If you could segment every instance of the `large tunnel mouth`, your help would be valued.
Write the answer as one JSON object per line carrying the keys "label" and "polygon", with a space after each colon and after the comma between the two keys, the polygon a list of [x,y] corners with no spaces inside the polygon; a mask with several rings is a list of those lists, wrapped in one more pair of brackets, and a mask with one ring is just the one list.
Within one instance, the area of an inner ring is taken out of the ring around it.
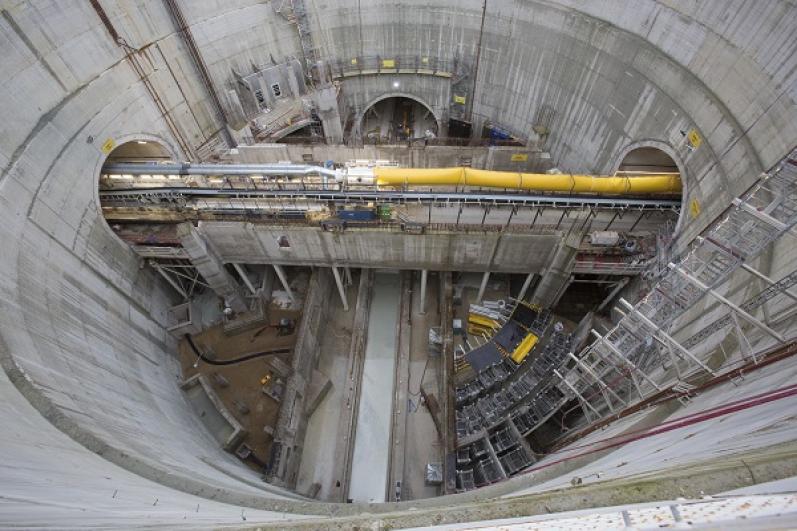
{"label": "large tunnel mouth", "polygon": [[401,142],[426,141],[433,139],[438,135],[438,122],[435,114],[429,106],[418,99],[410,96],[392,96],[388,95],[368,106],[363,113],[361,121],[361,128],[364,144],[389,144]]}
{"label": "large tunnel mouth", "polygon": [[[178,219],[172,220],[162,218],[148,219],[165,206],[173,209],[178,216],[183,205],[178,195],[167,193],[146,196],[139,193],[141,189],[164,189],[174,184],[169,176],[156,173],[137,175],[114,172],[107,169],[111,164],[164,164],[176,161],[168,146],[150,136],[141,136],[121,143],[109,152],[97,179],[100,206],[105,224],[119,242],[138,254],[142,262],[158,273],[167,283],[162,288],[176,300],[184,302],[205,291],[205,281],[179,252],[180,243],[177,234]],[[102,192],[121,192],[122,197],[109,198]]]}
{"label": "large tunnel mouth", "polygon": [[123,206],[122,202],[110,202],[104,197],[102,192],[115,191],[129,191],[135,198],[135,189],[147,186],[156,187],[164,187],[167,183],[167,176],[155,174],[139,175],[111,172],[107,170],[109,165],[119,163],[133,164],[174,162],[174,156],[166,146],[159,141],[148,138],[140,137],[121,143],[109,152],[97,179],[100,207],[105,221],[109,228],[122,242],[133,246],[144,241],[146,237],[138,237],[130,230],[132,226],[146,216],[146,207],[131,208]]}

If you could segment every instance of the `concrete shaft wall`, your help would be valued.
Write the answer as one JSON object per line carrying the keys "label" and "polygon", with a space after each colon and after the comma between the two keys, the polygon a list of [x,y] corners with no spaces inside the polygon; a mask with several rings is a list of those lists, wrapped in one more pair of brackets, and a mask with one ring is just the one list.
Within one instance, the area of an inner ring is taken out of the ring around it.
{"label": "concrete shaft wall", "polygon": [[[416,235],[390,230],[347,229],[343,232],[323,231],[315,227],[299,226],[274,226],[235,222],[200,222],[200,230],[218,251],[224,262],[328,266],[344,264],[354,267],[471,271],[487,271],[520,273],[541,271],[549,266],[562,234],[552,231],[548,234],[501,233],[433,231]],[[290,247],[281,247],[278,242],[285,235]]]}
{"label": "concrete shaft wall", "polygon": [[[97,176],[106,154],[102,147],[138,138],[161,141],[175,154],[178,146],[147,90],[88,2],[5,2],[0,24],[4,77],[0,126],[0,242],[4,250],[0,258],[0,355],[5,371],[0,380],[4,459],[0,471],[3,495],[61,509],[59,515],[76,514],[118,491],[122,509],[100,508],[90,517],[123,526],[135,500],[147,499],[152,514],[162,522],[182,523],[185,510],[200,508],[191,517],[204,522],[240,520],[239,508],[209,503],[208,497],[236,498],[249,505],[264,497],[281,497],[264,490],[258,476],[220,448],[204,428],[177,387],[181,373],[175,355],[175,343],[164,330],[165,309],[174,302],[160,280],[141,267],[135,254],[113,234],[101,216],[97,196]],[[147,48],[138,56],[163,102],[194,150],[207,141],[219,127],[210,114],[202,87],[161,3],[151,2],[129,11],[130,4],[103,2],[111,21],[131,46]],[[230,19],[246,8],[241,1],[213,11],[213,18]],[[234,33],[215,37],[219,52],[236,54]],[[30,511],[8,513],[28,522],[32,522]],[[270,16],[270,7],[253,6]]]}
{"label": "concrete shaft wall", "polygon": [[[194,65],[163,4],[99,1],[114,29],[132,49],[150,88],[144,84],[89,2],[18,0],[2,3],[0,54],[5,78],[0,89],[0,305],[0,385],[2,521],[26,525],[158,525],[232,523],[243,521],[240,506],[263,508],[282,494],[265,491],[258,477],[216,446],[177,388],[179,369],[173,354],[175,345],[162,328],[171,293],[108,228],[98,209],[96,177],[110,147],[135,138],[159,141],[179,158],[201,153],[218,139],[219,124]],[[628,148],[640,142],[663,146],[684,164],[687,200],[698,200],[700,213],[684,227],[684,241],[697,232],[762,170],[797,143],[795,10],[789,1],[733,3],[717,0],[674,6],[656,1],[627,3],[491,0],[482,25],[482,1],[339,1],[313,5],[310,27],[322,56],[344,58],[357,55],[426,54],[467,63],[476,78],[468,97],[476,117],[491,118],[523,134],[542,124],[550,131],[544,146],[565,170],[612,171]],[[237,0],[221,2],[179,2],[225,108],[235,107],[228,97],[235,73],[302,53],[294,26],[274,11],[274,2]],[[346,81],[347,98],[358,105],[378,96],[382,80]],[[448,87],[420,82],[418,97],[437,106]],[[689,152],[679,131],[696,128],[704,139],[701,148]],[[773,275],[794,256],[779,248],[769,258]],[[249,521],[267,521],[276,515],[246,508]],[[180,153],[174,128],[186,140],[189,153]],[[651,455],[648,466],[666,466]],[[751,437],[750,446],[766,443]]]}
{"label": "concrete shaft wall", "polygon": [[[551,152],[553,162],[565,171],[602,173],[615,171],[627,151],[643,143],[652,143],[670,152],[686,175],[686,202],[697,199],[701,213],[684,226],[684,237],[690,239],[760,174],[797,144],[797,53],[797,38],[792,30],[797,19],[793,5],[785,1],[738,3],[715,0],[696,5],[648,0],[640,2],[604,2],[508,0],[465,0],[454,3],[413,0],[405,2],[344,0],[317,7],[312,29],[323,56],[345,62],[360,56],[424,56],[464,65],[471,78],[458,85],[472,107],[474,127],[489,119],[517,134],[534,137],[536,125],[549,131],[543,147]],[[344,81],[344,88],[353,102],[370,89],[370,81]],[[690,152],[684,134],[694,128],[703,139],[699,149]],[[418,83],[415,94],[421,100],[436,101],[437,90]]]}

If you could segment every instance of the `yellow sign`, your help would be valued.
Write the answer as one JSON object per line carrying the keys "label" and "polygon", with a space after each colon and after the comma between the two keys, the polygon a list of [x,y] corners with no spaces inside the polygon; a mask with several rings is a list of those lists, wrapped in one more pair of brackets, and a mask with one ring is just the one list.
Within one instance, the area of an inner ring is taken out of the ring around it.
{"label": "yellow sign", "polygon": [[112,138],[108,138],[101,146],[101,150],[104,154],[108,154],[112,151],[115,146],[115,142]]}
{"label": "yellow sign", "polygon": [[700,213],[701,209],[700,204],[697,199],[692,199],[689,205],[690,214],[692,218],[696,218]]}
{"label": "yellow sign", "polygon": [[696,129],[691,129],[687,134],[688,141],[693,148],[697,149],[702,143],[702,139]]}
{"label": "yellow sign", "polygon": [[527,162],[528,160],[528,154],[522,153],[516,153],[511,155],[511,161],[514,162]]}
{"label": "yellow sign", "polygon": [[421,61],[423,65],[424,64],[428,64],[429,62],[429,58],[427,57],[422,57]]}
{"label": "yellow sign", "polygon": [[382,62],[382,67],[385,68],[395,68],[395,60],[393,59],[383,59]]}
{"label": "yellow sign", "polygon": [[466,102],[466,98],[465,96],[461,96],[455,95],[454,98],[454,102],[460,104],[465,104]]}
{"label": "yellow sign", "polygon": [[351,60],[351,64],[353,65],[357,65],[358,63],[358,62],[357,58],[352,58]]}

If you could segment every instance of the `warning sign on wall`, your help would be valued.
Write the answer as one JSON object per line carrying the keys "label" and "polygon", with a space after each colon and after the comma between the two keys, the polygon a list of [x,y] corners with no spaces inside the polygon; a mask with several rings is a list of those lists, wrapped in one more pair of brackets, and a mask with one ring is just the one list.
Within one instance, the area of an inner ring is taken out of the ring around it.
{"label": "warning sign on wall", "polygon": [[455,103],[462,104],[464,105],[466,102],[466,97],[464,96],[454,95],[454,99],[453,97]]}
{"label": "warning sign on wall", "polygon": [[108,154],[112,151],[115,146],[115,142],[112,138],[108,138],[101,146],[101,150],[104,154]]}
{"label": "warning sign on wall", "polygon": [[527,162],[528,160],[528,154],[524,153],[516,153],[511,155],[511,161],[514,162]]}
{"label": "warning sign on wall", "polygon": [[687,138],[690,145],[693,149],[697,149],[702,143],[702,139],[696,129],[690,129],[687,134]]}
{"label": "warning sign on wall", "polygon": [[697,217],[700,213],[701,209],[700,204],[697,199],[692,199],[689,204],[689,208],[690,214],[693,219]]}
{"label": "warning sign on wall", "polygon": [[395,68],[395,60],[393,59],[383,59],[382,62],[382,67],[385,68]]}

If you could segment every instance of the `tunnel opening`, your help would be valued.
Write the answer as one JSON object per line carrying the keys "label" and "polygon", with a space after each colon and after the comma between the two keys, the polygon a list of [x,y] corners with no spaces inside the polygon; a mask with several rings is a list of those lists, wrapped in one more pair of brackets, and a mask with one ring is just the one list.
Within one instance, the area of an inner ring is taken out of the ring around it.
{"label": "tunnel opening", "polygon": [[124,242],[132,247],[145,246],[172,248],[179,246],[175,222],[167,222],[152,216],[151,210],[157,210],[166,205],[179,208],[185,204],[177,194],[162,193],[146,196],[137,194],[136,190],[148,190],[168,187],[177,180],[176,176],[156,173],[143,174],[125,173],[109,170],[114,164],[127,164],[136,165],[150,163],[160,164],[174,162],[174,156],[165,145],[154,139],[135,139],[120,144],[109,153],[103,165],[98,178],[99,201],[103,217],[113,233]]}
{"label": "tunnel opening", "polygon": [[380,100],[368,107],[363,113],[361,130],[364,142],[370,144],[388,144],[402,142],[427,142],[436,138],[438,131],[437,119],[433,111],[426,105],[417,99],[405,96],[392,96]]}
{"label": "tunnel opening", "polygon": [[[576,273],[572,274],[556,302],[555,311],[576,320],[593,311],[604,317],[609,317],[614,304],[622,294],[631,291],[644,290],[647,280],[637,280],[639,272],[654,267],[658,257],[669,255],[677,227],[683,215],[681,206],[677,208],[652,210],[623,210],[594,216],[591,220],[587,233],[576,255]],[[658,147],[642,146],[632,148],[622,157],[615,175],[629,177],[652,175],[680,177],[684,181],[680,167],[668,153]],[[670,196],[680,199],[681,192]]]}
{"label": "tunnel opening", "polygon": [[618,173],[623,174],[645,173],[670,174],[681,174],[678,166],[671,156],[666,153],[662,150],[654,147],[640,147],[632,150],[625,155],[618,169]]}

